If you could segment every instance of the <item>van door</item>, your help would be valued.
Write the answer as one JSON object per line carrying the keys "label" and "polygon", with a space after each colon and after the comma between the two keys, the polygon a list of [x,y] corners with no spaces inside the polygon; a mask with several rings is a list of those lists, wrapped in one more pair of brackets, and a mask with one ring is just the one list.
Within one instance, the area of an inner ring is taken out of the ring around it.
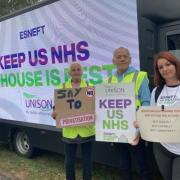
{"label": "van door", "polygon": [[150,83],[150,88],[152,91],[153,87],[153,66],[152,66],[154,59],[154,54],[156,54],[157,50],[157,43],[158,45],[157,38],[157,28],[156,24],[147,18],[143,17],[142,17],[138,20],[140,21],[139,26],[139,33],[140,51],[140,57],[141,61],[140,62],[141,70],[148,72]]}

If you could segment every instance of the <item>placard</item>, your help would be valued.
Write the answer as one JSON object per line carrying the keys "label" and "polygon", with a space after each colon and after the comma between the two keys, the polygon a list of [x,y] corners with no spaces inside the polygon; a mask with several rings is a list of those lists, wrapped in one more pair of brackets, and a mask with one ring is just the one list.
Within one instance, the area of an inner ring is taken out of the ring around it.
{"label": "placard", "polygon": [[104,84],[98,85],[95,87],[96,93],[95,108],[96,106],[96,141],[118,142],[131,143],[134,138],[136,129],[133,127],[133,123],[135,120],[135,92],[134,87],[135,87],[134,83],[120,83],[118,84]]}
{"label": "placard", "polygon": [[143,106],[145,107],[140,107],[137,113],[137,118],[140,128],[141,137],[145,140],[153,142],[176,143],[180,142],[180,108],[178,107],[165,107],[163,110],[161,107]]}
{"label": "placard", "polygon": [[81,125],[90,124],[94,123],[95,119],[95,96],[94,87],[85,87],[83,88],[60,89],[56,89],[55,92],[55,111],[57,112],[56,123],[56,127],[60,128],[65,127],[76,126]]}

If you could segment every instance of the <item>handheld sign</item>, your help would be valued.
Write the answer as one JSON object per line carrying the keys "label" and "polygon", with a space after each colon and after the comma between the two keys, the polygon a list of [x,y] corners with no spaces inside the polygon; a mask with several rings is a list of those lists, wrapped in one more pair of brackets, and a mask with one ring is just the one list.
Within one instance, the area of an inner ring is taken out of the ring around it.
{"label": "handheld sign", "polygon": [[136,129],[133,127],[133,123],[135,120],[135,96],[134,83],[121,83],[117,84],[106,84],[96,85],[96,106],[95,104],[96,110],[96,141],[118,142],[131,143],[134,138]]}
{"label": "handheld sign", "polygon": [[141,137],[145,140],[153,142],[172,143],[179,143],[180,141],[180,108],[178,107],[162,107],[144,106],[140,107],[137,113],[137,118],[140,128]]}
{"label": "handheld sign", "polygon": [[94,123],[95,119],[95,98],[94,87],[85,87],[83,88],[60,89],[56,89],[55,92],[55,111],[57,112],[56,123],[56,127],[61,128],[65,127],[76,126]]}

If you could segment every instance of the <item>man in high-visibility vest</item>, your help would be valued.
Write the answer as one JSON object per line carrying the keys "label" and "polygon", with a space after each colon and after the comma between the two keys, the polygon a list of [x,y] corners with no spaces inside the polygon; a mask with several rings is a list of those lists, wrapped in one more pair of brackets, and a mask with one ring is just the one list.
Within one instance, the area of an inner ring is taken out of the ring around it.
{"label": "man in high-visibility vest", "polygon": [[[147,77],[147,73],[142,71],[139,71],[134,68],[130,66],[131,62],[131,57],[128,49],[123,47],[120,47],[114,51],[113,58],[113,62],[117,69],[116,73],[110,77],[109,76],[106,80],[107,83],[120,83],[122,82],[127,83],[134,82],[135,84],[135,99],[136,107],[141,106],[148,106],[150,103],[150,94],[149,85],[148,87],[149,82]],[[145,149],[145,145],[143,140],[139,140],[139,137],[137,137],[132,144],[120,143],[115,143],[115,149],[116,147],[119,153],[120,165],[120,176],[121,174],[123,180],[132,180],[131,163],[131,152],[137,164],[138,172],[142,180],[149,180],[151,179],[149,170],[148,169],[146,160]]]}

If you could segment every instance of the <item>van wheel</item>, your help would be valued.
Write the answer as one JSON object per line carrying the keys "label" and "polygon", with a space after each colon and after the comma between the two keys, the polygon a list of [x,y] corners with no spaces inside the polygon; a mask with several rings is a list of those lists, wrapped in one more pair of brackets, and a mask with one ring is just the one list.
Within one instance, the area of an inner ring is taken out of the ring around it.
{"label": "van wheel", "polygon": [[34,149],[31,145],[29,139],[29,138],[26,132],[22,131],[17,131],[14,136],[13,142],[13,146],[16,153],[24,157],[25,157],[29,158],[33,156],[34,150]]}

